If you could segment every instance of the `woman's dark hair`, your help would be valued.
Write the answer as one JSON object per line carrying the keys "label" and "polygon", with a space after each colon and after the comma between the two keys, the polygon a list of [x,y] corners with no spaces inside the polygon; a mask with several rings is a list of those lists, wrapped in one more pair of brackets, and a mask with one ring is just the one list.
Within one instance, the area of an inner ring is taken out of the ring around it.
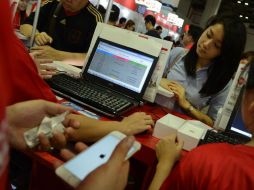
{"label": "woman's dark hair", "polygon": [[124,28],[127,29],[127,27],[130,27],[134,25],[135,27],[135,22],[132,20],[128,20],[126,23]]}
{"label": "woman's dark hair", "polygon": [[254,89],[254,60],[252,60],[249,64],[249,70],[248,77],[246,85],[246,89]]}
{"label": "woman's dark hair", "polygon": [[[224,29],[224,39],[222,43],[221,50],[221,54],[212,60],[213,64],[209,67],[208,72],[208,76],[207,80],[204,84],[199,93],[205,96],[207,96],[215,94],[222,90],[228,83],[231,79],[233,75],[237,70],[242,53],[243,52],[246,40],[246,29],[243,23],[238,16],[234,15],[219,15],[218,16],[214,16],[209,21],[207,28],[213,25],[218,24],[222,24]],[[185,68],[188,76],[196,77],[196,67],[198,56],[196,52],[197,43],[193,45],[193,46],[188,53],[185,58]]]}

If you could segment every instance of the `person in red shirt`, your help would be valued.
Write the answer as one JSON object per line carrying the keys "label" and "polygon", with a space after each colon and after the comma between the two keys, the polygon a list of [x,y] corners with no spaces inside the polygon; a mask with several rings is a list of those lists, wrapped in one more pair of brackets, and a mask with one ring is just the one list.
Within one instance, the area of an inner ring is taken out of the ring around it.
{"label": "person in red shirt", "polygon": [[[1,21],[0,29],[1,33],[0,40],[0,89],[1,93],[0,104],[0,178],[0,190],[11,189],[8,180],[9,145],[16,149],[23,150],[27,149],[23,136],[24,131],[32,127],[37,126],[46,115],[56,115],[71,109],[54,103],[42,100],[35,100],[18,103],[7,107],[5,112],[5,108],[11,100],[10,96],[12,96],[13,91],[12,86],[13,82],[8,69],[12,63],[13,59],[12,53],[16,53],[13,49],[10,42],[14,35],[12,29],[10,18],[10,9],[8,0],[1,0],[0,5],[3,11],[0,11],[0,23]],[[123,189],[127,182],[129,163],[125,159],[128,152],[134,141],[134,137],[127,137],[117,147],[108,162],[91,173],[80,185],[78,189],[82,190],[83,189]],[[42,133],[39,137],[42,148],[47,148],[51,146],[49,141]],[[66,138],[61,134],[56,134],[53,136],[60,135],[54,139],[57,145],[64,144],[65,140],[60,138]],[[66,119],[65,125],[75,126],[73,121]],[[70,157],[70,152],[65,151],[63,154],[65,158]],[[35,67],[29,67],[31,71],[35,71]],[[43,88],[41,88],[38,94],[43,93]],[[29,85],[37,81],[33,80],[33,82],[27,84]],[[112,176],[116,176],[113,179]]]}
{"label": "person in red shirt", "polygon": [[181,159],[177,165],[173,169],[174,163],[179,159],[183,142],[177,142],[176,136],[171,136],[164,139],[159,142],[156,147],[156,151],[158,162],[154,178],[150,186],[149,190],[159,190],[164,180],[170,175],[162,187],[162,189],[172,189],[176,190],[189,189],[201,190],[205,189],[209,190],[220,189],[229,189],[233,190],[242,189],[254,189],[254,171],[252,167],[254,163],[254,121],[253,117],[254,113],[254,59],[250,64],[248,79],[242,101],[242,116],[245,126],[252,134],[252,139],[246,145],[234,145],[223,143],[211,144],[199,146],[188,153]]}
{"label": "person in red shirt", "polygon": [[27,17],[28,16],[26,12],[27,7],[29,0],[19,0],[18,6],[15,14],[13,20],[13,24],[15,29],[19,29],[20,27],[20,25],[22,25]]}

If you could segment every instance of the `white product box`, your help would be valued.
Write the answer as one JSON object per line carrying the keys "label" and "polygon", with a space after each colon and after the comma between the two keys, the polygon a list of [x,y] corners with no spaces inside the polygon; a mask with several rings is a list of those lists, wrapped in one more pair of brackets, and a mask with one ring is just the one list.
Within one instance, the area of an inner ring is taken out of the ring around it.
{"label": "white product box", "polygon": [[176,134],[178,129],[187,121],[179,117],[175,116],[171,114],[167,114],[156,122],[155,127],[153,132],[153,136],[157,137],[158,138],[162,138],[171,134]]}
{"label": "white product box", "polygon": [[196,126],[191,123],[187,121],[178,129],[177,134],[178,139],[183,140],[184,142],[183,150],[184,149],[189,151],[197,146],[200,140],[206,132],[206,129],[199,126]]}

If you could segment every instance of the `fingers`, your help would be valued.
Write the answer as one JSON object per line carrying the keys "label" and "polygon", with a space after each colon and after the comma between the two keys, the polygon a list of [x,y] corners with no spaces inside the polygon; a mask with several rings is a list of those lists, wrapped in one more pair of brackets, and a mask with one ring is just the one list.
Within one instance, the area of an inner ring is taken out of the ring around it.
{"label": "fingers", "polygon": [[66,161],[67,161],[73,158],[74,156],[75,158],[75,154],[69,150],[67,149],[61,149],[60,154],[61,157]]}
{"label": "fingers", "polygon": [[[76,154],[72,152],[71,151],[66,149],[62,149],[60,152],[60,156],[66,161],[72,159]],[[85,150],[87,147],[84,143],[80,142],[77,142],[75,145],[75,152],[76,150],[78,154],[79,153]]]}
{"label": "fingers", "polygon": [[28,54],[33,58],[31,59],[34,59],[41,53],[37,51],[33,51]]}
{"label": "fingers", "polygon": [[154,122],[151,116],[150,115],[146,115],[144,118],[145,122],[146,125],[150,125],[154,126]]}
{"label": "fingers", "polygon": [[[40,64],[48,64],[53,63],[53,60],[51,59],[40,59],[38,60]],[[47,67],[55,68],[56,70],[56,67],[50,66]]]}
{"label": "fingers", "polygon": [[40,144],[40,147],[39,148],[44,151],[46,151],[50,150],[51,146],[49,139],[42,133],[41,132],[38,136]]}
{"label": "fingers", "polygon": [[63,123],[65,127],[71,127],[75,129],[78,129],[80,126],[80,122],[78,120],[67,118],[69,117],[66,117]]}
{"label": "fingers", "polygon": [[129,137],[124,138],[117,146],[113,152],[108,162],[108,164],[116,165],[115,166],[116,168],[121,166],[126,157],[129,150],[133,144],[135,140],[136,139],[132,136],[127,136]]}
{"label": "fingers", "polygon": [[53,131],[53,136],[50,140],[45,134],[41,133],[38,136],[40,144],[40,149],[44,151],[49,151],[51,148],[52,147],[59,149],[64,147],[66,144],[66,140],[65,136],[61,132]]}
{"label": "fingers", "polygon": [[184,141],[180,139],[177,139],[177,146],[178,150],[182,150],[184,143]]}
{"label": "fingers", "polygon": [[43,70],[51,71],[55,71],[58,69],[56,67],[45,64],[46,63],[42,64],[40,61],[40,69]]}
{"label": "fingers", "polygon": [[55,148],[60,149],[64,147],[66,145],[67,141],[63,133],[60,132],[56,130],[53,131],[53,135],[52,139],[50,139],[51,146],[53,146]]}
{"label": "fingers", "polygon": [[72,108],[63,106],[59,104],[46,101],[44,102],[44,106],[46,114],[51,115],[51,116],[54,115],[60,114],[66,111],[72,111]]}
{"label": "fingers", "polygon": [[84,151],[86,149],[87,149],[88,146],[85,144],[81,142],[77,142],[75,145],[75,149],[78,153]]}
{"label": "fingers", "polygon": [[38,34],[37,34],[35,38],[35,40],[36,44],[41,46],[42,45],[51,44],[53,40],[47,33],[43,32]]}

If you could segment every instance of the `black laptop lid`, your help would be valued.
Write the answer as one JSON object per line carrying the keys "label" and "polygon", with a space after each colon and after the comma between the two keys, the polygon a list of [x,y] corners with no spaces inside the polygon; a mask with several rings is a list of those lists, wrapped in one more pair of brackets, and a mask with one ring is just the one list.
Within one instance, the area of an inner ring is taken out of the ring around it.
{"label": "black laptop lid", "polygon": [[90,81],[94,82],[110,89],[120,93],[131,97],[137,100],[141,100],[152,74],[156,64],[158,58],[140,51],[112,42],[104,39],[98,38],[95,44],[83,73],[83,77]]}
{"label": "black laptop lid", "polygon": [[241,90],[234,108],[230,118],[228,124],[226,128],[226,132],[232,133],[244,138],[249,139],[252,137],[252,134],[245,128],[244,123],[242,119],[241,108],[241,104],[244,91],[244,87],[245,89],[244,85]]}

